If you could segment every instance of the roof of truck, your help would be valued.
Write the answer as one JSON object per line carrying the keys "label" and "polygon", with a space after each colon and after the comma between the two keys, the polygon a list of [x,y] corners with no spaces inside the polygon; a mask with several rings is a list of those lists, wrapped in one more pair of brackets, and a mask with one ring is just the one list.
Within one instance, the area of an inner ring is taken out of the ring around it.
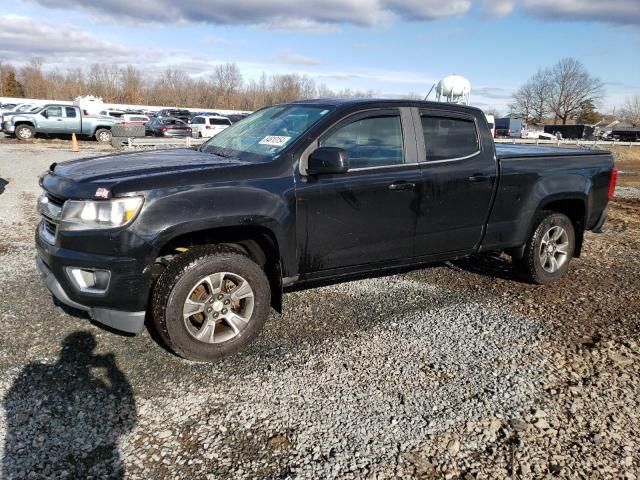
{"label": "roof of truck", "polygon": [[471,106],[452,103],[403,99],[358,98],[322,98],[318,99],[299,100],[285,103],[288,104],[314,105],[338,108],[346,108],[369,105],[374,106],[406,106],[441,108],[446,105],[454,110],[473,110],[482,112],[479,108]]}

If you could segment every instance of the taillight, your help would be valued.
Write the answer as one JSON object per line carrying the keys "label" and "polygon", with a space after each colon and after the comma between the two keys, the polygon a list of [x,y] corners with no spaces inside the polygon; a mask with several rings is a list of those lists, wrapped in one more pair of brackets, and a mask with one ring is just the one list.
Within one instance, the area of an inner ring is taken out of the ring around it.
{"label": "taillight", "polygon": [[166,131],[170,128],[166,127],[161,127],[160,131],[161,130],[162,131]]}
{"label": "taillight", "polygon": [[616,167],[612,167],[610,179],[608,193],[608,200],[611,200],[614,196],[617,179],[618,174],[618,170]]}
{"label": "taillight", "polygon": [[207,129],[211,129],[214,127],[210,125],[206,125],[205,129],[206,128]]}

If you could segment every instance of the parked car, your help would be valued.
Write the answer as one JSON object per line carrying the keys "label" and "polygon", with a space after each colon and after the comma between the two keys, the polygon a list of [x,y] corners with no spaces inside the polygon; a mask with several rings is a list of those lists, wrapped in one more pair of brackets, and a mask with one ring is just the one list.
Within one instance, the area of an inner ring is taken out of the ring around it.
{"label": "parked car", "polygon": [[200,138],[209,138],[214,136],[222,131],[231,125],[231,121],[226,117],[215,115],[203,115],[194,117],[191,121],[191,127],[194,136]]}
{"label": "parked car", "polygon": [[140,114],[124,114],[121,118],[120,123],[126,125],[146,125],[150,120],[148,116]]}
{"label": "parked car", "polygon": [[163,109],[158,112],[156,116],[159,118],[165,118],[170,117],[177,118],[181,120],[186,123],[188,123],[191,117],[191,111],[184,109]]}
{"label": "parked car", "polygon": [[103,110],[99,112],[99,115],[104,116],[106,116],[114,118],[121,118],[125,113],[125,112],[121,110],[111,109],[106,109],[108,110]]}
{"label": "parked car", "polygon": [[[481,110],[463,105],[416,101],[335,99],[293,102],[266,108],[210,139],[198,149],[176,149],[104,156],[53,165],[41,179],[43,190],[37,206],[42,218],[36,234],[37,264],[47,287],[62,303],[89,313],[96,321],[127,332],[140,332],[147,317],[166,344],[180,356],[207,362],[241,349],[258,334],[268,317],[271,306],[280,311],[282,291],[326,283],[485,252],[506,251],[523,277],[540,285],[555,282],[567,272],[571,259],[581,254],[585,230],[600,231],[607,217],[607,204],[614,191],[617,172],[610,152],[517,145],[495,146]],[[392,316],[397,308],[392,298],[387,308]]]}
{"label": "parked car", "polygon": [[1,131],[1,126],[5,119],[7,119],[11,116],[22,113],[31,112],[38,110],[43,107],[38,104],[24,103],[26,104],[21,104],[17,105],[11,109],[4,111],[0,111],[0,129]]}
{"label": "parked car", "polygon": [[249,114],[244,113],[240,114],[231,114],[226,117],[233,123],[235,123],[245,118],[250,115]]}
{"label": "parked car", "polygon": [[502,138],[506,137],[511,138],[521,138],[523,133],[526,129],[526,125],[521,118],[512,118],[509,117],[505,118],[495,119],[495,138]]}
{"label": "parked car", "polygon": [[156,117],[145,124],[145,132],[147,136],[166,137],[184,137],[192,135],[191,127],[185,122],[177,118],[167,117]]}
{"label": "parked car", "polygon": [[556,140],[556,136],[552,134],[544,132],[543,130],[535,129],[526,129],[522,134],[521,138],[526,139],[549,140]]}
{"label": "parked car", "polygon": [[2,130],[9,135],[14,135],[20,140],[30,140],[37,134],[57,135],[64,134],[68,135],[75,133],[81,136],[92,137],[101,142],[111,142],[111,128],[115,122],[115,119],[84,116],[79,107],[68,105],[49,104],[36,111],[17,114],[5,119],[2,125]]}

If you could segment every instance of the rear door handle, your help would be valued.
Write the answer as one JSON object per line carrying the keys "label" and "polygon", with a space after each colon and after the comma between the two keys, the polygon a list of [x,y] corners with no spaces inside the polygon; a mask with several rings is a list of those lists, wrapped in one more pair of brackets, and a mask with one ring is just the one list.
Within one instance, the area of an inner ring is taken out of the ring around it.
{"label": "rear door handle", "polygon": [[388,188],[393,191],[407,190],[411,190],[414,189],[415,185],[414,183],[407,182],[403,181],[399,181],[390,185],[389,186]]}
{"label": "rear door handle", "polygon": [[468,177],[468,179],[471,183],[481,183],[488,182],[492,179],[491,178],[490,176],[482,175],[475,175]]}

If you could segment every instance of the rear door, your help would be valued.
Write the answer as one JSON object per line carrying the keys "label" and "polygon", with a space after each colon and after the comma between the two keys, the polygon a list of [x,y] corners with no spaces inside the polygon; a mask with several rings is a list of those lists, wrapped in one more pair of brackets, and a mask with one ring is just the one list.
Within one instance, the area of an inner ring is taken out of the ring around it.
{"label": "rear door", "polygon": [[79,113],[79,109],[72,107],[64,107],[64,118],[63,125],[61,133],[81,133],[81,119]]}
{"label": "rear door", "polygon": [[414,109],[416,128],[421,130],[418,140],[419,163],[422,174],[421,186],[422,190],[416,233],[416,255],[431,255],[448,252],[467,252],[476,248],[482,237],[492,201],[497,179],[497,166],[492,139],[479,133],[487,131],[486,121],[479,122],[478,117],[466,112],[448,111],[444,109]]}
{"label": "rear door", "polygon": [[409,108],[385,108],[356,113],[340,121],[323,134],[303,155],[302,161],[318,146],[340,147],[346,151],[350,160],[350,170],[345,173],[301,177],[296,186],[298,219],[297,224],[301,274],[407,258],[412,255],[417,214],[418,194],[416,186],[422,176],[417,161],[412,117]]}

